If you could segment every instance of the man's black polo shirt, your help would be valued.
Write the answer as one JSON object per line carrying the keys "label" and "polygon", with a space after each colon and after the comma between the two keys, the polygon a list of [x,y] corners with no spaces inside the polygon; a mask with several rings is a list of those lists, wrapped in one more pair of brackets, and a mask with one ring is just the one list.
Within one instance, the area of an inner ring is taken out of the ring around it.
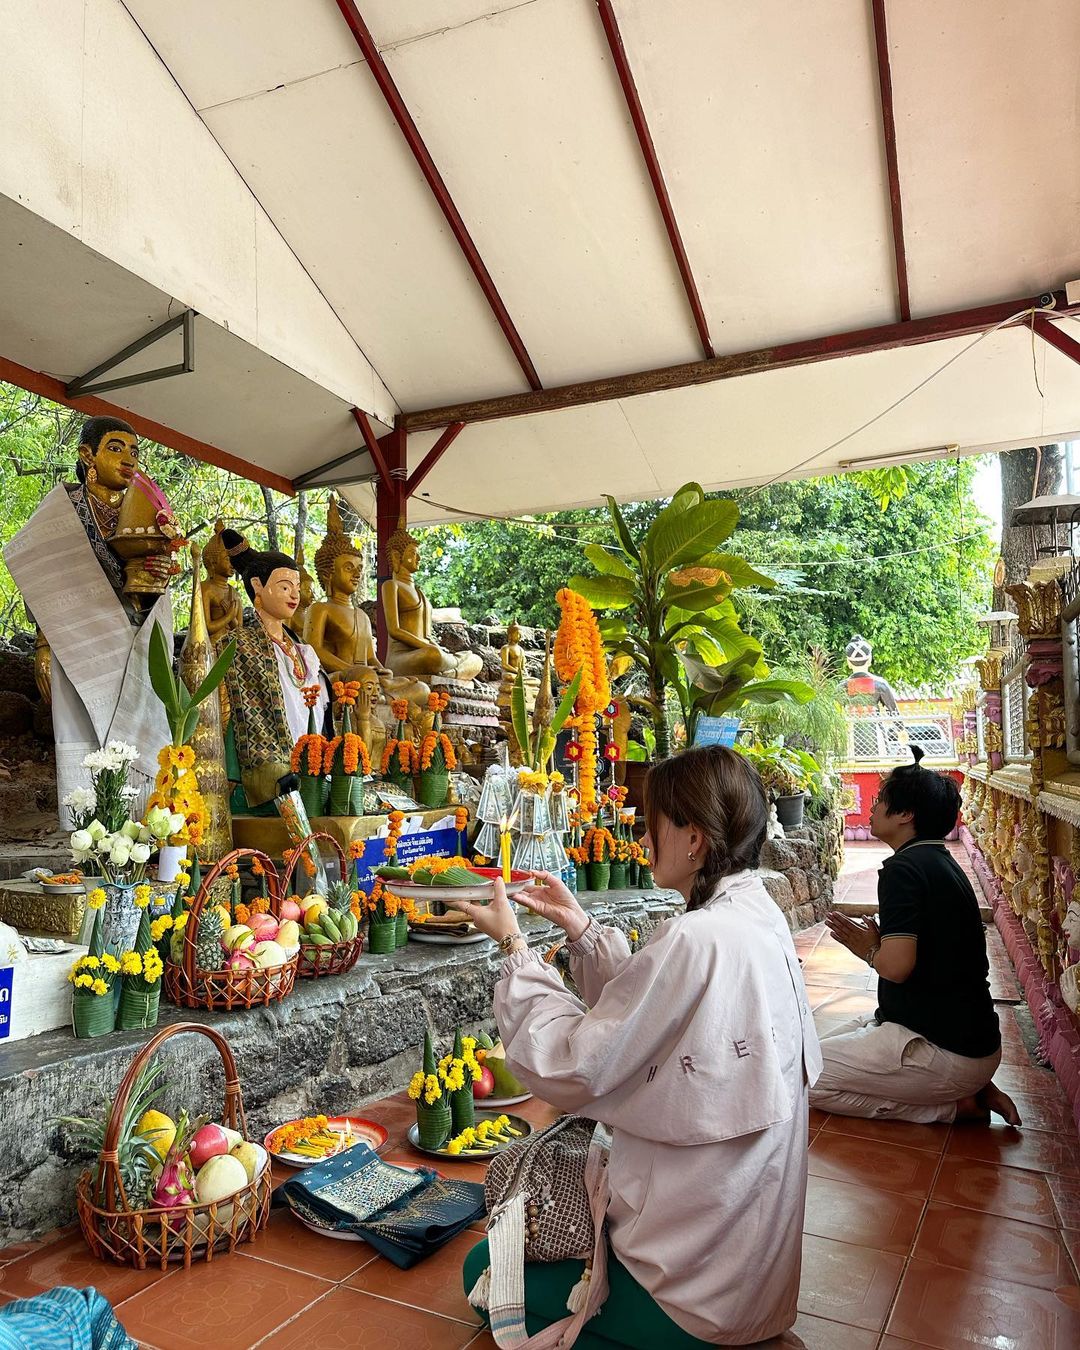
{"label": "man's black polo shirt", "polygon": [[901,1024],[943,1049],[966,1057],[979,1058],[993,1054],[1000,1046],[1000,1028],[989,990],[985,935],[973,887],[943,841],[913,839],[884,862],[878,880],[880,936],[913,936],[917,941],[915,969],[906,981],[897,984],[879,976],[877,1020]]}

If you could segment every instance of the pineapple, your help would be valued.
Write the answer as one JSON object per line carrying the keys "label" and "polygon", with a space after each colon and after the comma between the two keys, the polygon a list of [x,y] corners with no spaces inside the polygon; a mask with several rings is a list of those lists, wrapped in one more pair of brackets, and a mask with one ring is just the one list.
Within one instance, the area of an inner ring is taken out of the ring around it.
{"label": "pineapple", "polygon": [[222,968],[224,964],[224,955],[221,942],[224,931],[224,922],[220,911],[216,906],[202,910],[196,942],[195,963],[198,970],[214,971]]}
{"label": "pineapple", "polygon": [[348,913],[351,909],[351,898],[353,890],[347,881],[334,881],[328,884],[326,895],[329,909],[336,913]]}

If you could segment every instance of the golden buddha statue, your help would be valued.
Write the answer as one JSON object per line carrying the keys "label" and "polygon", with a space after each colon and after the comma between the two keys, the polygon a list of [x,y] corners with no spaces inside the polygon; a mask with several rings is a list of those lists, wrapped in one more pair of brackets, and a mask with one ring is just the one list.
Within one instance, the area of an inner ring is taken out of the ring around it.
{"label": "golden buddha statue", "polygon": [[295,559],[300,579],[300,601],[294,616],[293,626],[295,631],[301,634],[306,633],[307,617],[314,599],[314,582],[306,567],[305,551],[302,539],[296,545],[295,554]]}
{"label": "golden buddha statue", "polygon": [[364,558],[361,550],[343,528],[337,500],[332,498],[328,509],[326,534],[315,556],[315,570],[327,600],[312,604],[307,615],[305,638],[318,655],[323,668],[332,679],[367,681],[367,672],[375,672],[380,698],[406,698],[419,708],[425,708],[430,689],[424,682],[405,676],[398,676],[379,661],[370,622],[366,612],[353,602],[364,581]]}
{"label": "golden buddha statue", "polygon": [[219,519],[215,524],[213,535],[202,551],[202,562],[206,575],[200,586],[205,623],[210,642],[216,645],[243,625],[243,604],[239,590],[229,585],[229,579],[236,573],[221,537],[224,523]]}
{"label": "golden buddha statue", "polygon": [[381,597],[388,633],[386,660],[395,675],[424,678],[439,677],[471,682],[483,667],[483,659],[474,652],[451,653],[440,647],[432,635],[432,605],[414,578],[420,562],[419,542],[402,526],[390,537],[387,546],[392,576],[382,584]]}
{"label": "golden buddha statue", "polygon": [[510,624],[507,630],[507,640],[499,654],[502,675],[498,697],[499,707],[509,709],[511,697],[519,672],[522,676],[525,693],[527,711],[532,712],[535,706],[541,683],[539,679],[528,675],[525,654],[520,644],[521,634],[520,625],[516,622]]}

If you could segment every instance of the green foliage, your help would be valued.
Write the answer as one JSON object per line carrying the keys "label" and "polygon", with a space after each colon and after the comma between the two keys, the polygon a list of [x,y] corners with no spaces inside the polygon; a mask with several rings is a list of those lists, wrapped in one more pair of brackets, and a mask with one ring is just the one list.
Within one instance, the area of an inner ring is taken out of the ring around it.
{"label": "green foliage", "polygon": [[797,680],[814,690],[814,697],[804,702],[788,700],[750,706],[742,711],[742,720],[752,728],[761,742],[779,741],[807,749],[820,761],[827,762],[843,755],[846,748],[846,730],[845,709],[840,697],[841,679],[837,666],[821,648],[812,647],[776,668],[774,674],[778,677]]}
{"label": "green foliage", "polygon": [[736,748],[754,764],[770,797],[790,796],[815,791],[823,783],[823,773],[817,761],[806,751],[778,742],[763,746],[738,743]]}
{"label": "green foliage", "polygon": [[198,718],[200,705],[218,688],[232,664],[236,651],[236,638],[230,639],[203,680],[191,694],[184,683],[173,671],[172,656],[160,624],[155,620],[150,639],[148,658],[149,675],[154,691],[163,705],[171,732],[173,745],[177,747],[187,744],[194,733]]}

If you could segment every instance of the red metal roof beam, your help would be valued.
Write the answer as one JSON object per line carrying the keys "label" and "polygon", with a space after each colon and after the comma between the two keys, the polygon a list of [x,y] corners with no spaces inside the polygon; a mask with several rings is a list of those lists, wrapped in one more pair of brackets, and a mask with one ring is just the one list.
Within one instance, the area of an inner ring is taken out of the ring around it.
{"label": "red metal roof beam", "polygon": [[412,497],[427,476],[466,425],[462,422],[456,422],[447,427],[406,483],[405,494],[407,498]]}
{"label": "red metal roof beam", "polygon": [[890,200],[899,318],[906,323],[911,317],[909,288],[898,163],[892,82],[885,7],[885,0],[872,0],[880,103]]}
{"label": "red metal roof beam", "polygon": [[381,480],[388,489],[392,483],[391,474],[378,439],[375,435],[366,411],[353,406],[352,413],[362,434],[370,455]]}
{"label": "red metal roof beam", "polygon": [[1080,342],[1054,326],[1049,317],[1041,315],[1036,315],[1033,320],[1034,330],[1043,340],[1076,363],[1080,365]]}
{"label": "red metal roof beam", "polygon": [[438,169],[435,164],[354,0],[337,0],[337,4],[377,84],[440,208],[531,388],[536,391],[543,387],[523,342]]}
{"label": "red metal roof beam", "polygon": [[611,0],[597,0],[597,7],[631,118],[692,313],[705,357],[710,359],[715,355],[704,310],[675,215],[655,146],[640,99]]}

